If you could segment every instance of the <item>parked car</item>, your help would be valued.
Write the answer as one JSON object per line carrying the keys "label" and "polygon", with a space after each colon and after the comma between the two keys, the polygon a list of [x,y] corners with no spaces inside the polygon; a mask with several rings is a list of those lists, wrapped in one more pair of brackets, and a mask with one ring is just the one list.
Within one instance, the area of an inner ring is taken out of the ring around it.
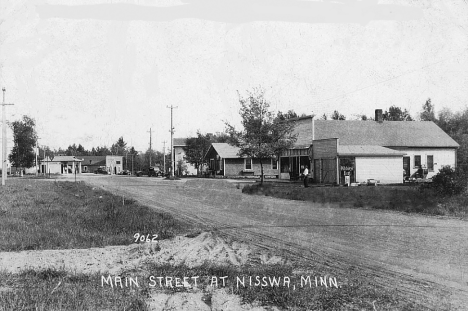
{"label": "parked car", "polygon": [[100,167],[93,172],[96,174],[103,174],[107,175],[108,173],[106,169],[107,168],[104,168]]}
{"label": "parked car", "polygon": [[131,175],[131,172],[128,170],[123,170],[117,174],[121,175]]}
{"label": "parked car", "polygon": [[141,177],[143,174],[143,172],[141,171],[136,171],[135,174],[137,177]]}
{"label": "parked car", "polygon": [[148,176],[150,177],[153,176],[157,177],[162,176],[165,174],[158,168],[160,167],[150,167],[148,172]]}

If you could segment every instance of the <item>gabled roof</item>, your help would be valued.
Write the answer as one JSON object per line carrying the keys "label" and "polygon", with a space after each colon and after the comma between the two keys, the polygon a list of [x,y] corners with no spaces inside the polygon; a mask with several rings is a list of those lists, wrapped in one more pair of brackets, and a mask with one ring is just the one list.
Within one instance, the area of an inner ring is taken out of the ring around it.
{"label": "gabled roof", "polygon": [[406,153],[399,151],[379,146],[369,145],[338,145],[338,155],[343,156],[402,156]]}
{"label": "gabled roof", "polygon": [[[390,147],[443,147],[456,148],[460,146],[454,140],[432,121],[385,121],[381,123],[375,121],[333,120],[314,120],[315,140],[331,138],[339,138],[339,145],[370,145]],[[299,134],[294,148],[308,148],[312,141],[312,121],[310,117],[295,119],[296,124],[294,132]]]}
{"label": "gabled roof", "polygon": [[[240,150],[239,148],[228,144],[229,143],[212,143],[210,149],[214,149],[218,155],[222,158],[240,158],[238,154]],[[209,151],[210,153],[210,150],[208,150],[207,155]]]}

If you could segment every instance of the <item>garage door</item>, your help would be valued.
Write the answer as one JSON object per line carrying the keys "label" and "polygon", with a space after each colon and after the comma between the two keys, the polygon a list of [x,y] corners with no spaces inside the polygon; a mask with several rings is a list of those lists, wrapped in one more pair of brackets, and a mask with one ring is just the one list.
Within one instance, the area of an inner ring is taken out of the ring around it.
{"label": "garage door", "polygon": [[356,182],[364,182],[368,179],[380,180],[381,183],[403,183],[403,165],[403,161],[401,156],[397,157],[356,157]]}

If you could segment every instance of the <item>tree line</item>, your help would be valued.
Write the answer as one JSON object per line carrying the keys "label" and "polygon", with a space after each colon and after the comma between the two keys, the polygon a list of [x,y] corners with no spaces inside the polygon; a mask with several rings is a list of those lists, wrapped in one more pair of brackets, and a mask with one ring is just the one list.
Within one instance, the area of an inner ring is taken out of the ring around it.
{"label": "tree line", "polygon": [[[207,163],[204,157],[212,143],[220,143],[225,142],[240,148],[241,155],[262,159],[274,157],[293,143],[291,122],[283,122],[307,116],[303,113],[299,114],[292,110],[285,112],[278,111],[276,114],[270,110],[270,105],[261,89],[255,89],[244,97],[239,95],[240,113],[242,120],[242,129],[238,129],[226,122],[226,128],[224,133],[213,135],[197,131],[197,135],[186,140],[185,152],[186,161],[190,163],[200,172]],[[129,147],[122,136],[109,147],[105,146],[92,147],[89,151],[80,144],[72,144],[65,149],[51,150],[48,146],[37,147],[39,160],[59,154],[71,156],[95,156],[116,155],[125,156],[125,169],[130,169],[128,158],[133,162],[134,169],[141,170],[147,170],[150,166],[158,166],[163,170],[164,155],[161,151],[147,150],[140,155],[133,146]],[[433,103],[428,99],[423,105],[417,119],[421,121],[431,121],[436,124],[458,143],[460,147],[457,152],[457,165],[468,169],[468,106],[463,110],[455,112],[448,108],[443,108],[436,115]],[[22,168],[35,166],[35,149],[38,137],[35,127],[35,120],[28,116],[23,116],[21,120],[12,121],[9,125],[13,131],[14,145],[10,154],[9,159],[13,166]],[[384,121],[416,121],[405,108],[392,106],[383,112],[382,116]],[[321,120],[346,120],[346,117],[337,110],[330,115],[323,114]],[[179,161],[175,166],[179,172],[186,170],[183,161]],[[170,168],[171,155],[167,152],[165,172]],[[374,119],[365,115],[357,115],[356,118],[365,121]]]}

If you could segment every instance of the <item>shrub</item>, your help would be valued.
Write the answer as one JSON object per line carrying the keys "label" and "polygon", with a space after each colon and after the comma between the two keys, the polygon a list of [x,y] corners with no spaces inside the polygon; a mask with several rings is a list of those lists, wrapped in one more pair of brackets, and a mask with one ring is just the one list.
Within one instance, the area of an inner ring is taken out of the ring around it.
{"label": "shrub", "polygon": [[432,178],[433,181],[431,187],[435,189],[438,195],[447,196],[457,195],[463,193],[467,189],[468,183],[468,175],[466,171],[460,168],[454,169],[448,166],[445,166],[439,170],[438,174]]}

